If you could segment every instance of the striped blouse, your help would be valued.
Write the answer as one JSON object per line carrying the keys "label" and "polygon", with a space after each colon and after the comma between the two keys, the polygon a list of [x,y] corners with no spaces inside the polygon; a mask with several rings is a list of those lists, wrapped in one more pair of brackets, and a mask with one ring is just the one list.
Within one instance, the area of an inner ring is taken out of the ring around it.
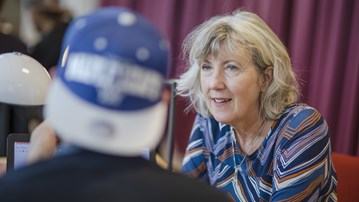
{"label": "striped blouse", "polygon": [[246,157],[243,164],[241,165],[244,155],[237,144],[233,130],[230,126],[216,122],[213,118],[207,118],[197,115],[183,161],[182,171],[187,175],[200,179],[226,192],[235,201],[337,201],[337,195],[336,191],[337,179],[331,156],[331,150],[328,126],[325,120],[319,112],[310,106],[296,103],[287,107],[279,119],[275,120],[261,146],[252,154]]}

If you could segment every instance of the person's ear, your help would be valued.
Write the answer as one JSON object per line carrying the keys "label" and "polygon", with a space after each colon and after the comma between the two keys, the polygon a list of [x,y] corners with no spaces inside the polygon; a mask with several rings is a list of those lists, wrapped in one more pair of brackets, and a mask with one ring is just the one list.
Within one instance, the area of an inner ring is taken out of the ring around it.
{"label": "person's ear", "polygon": [[263,79],[262,79],[260,84],[261,88],[262,93],[263,92],[267,90],[273,79],[273,66],[268,66],[263,72],[262,77],[263,75]]}

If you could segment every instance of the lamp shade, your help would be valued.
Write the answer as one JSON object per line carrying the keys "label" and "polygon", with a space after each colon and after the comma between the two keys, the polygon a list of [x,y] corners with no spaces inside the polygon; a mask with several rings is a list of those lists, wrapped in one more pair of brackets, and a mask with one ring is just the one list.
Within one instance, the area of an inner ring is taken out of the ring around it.
{"label": "lamp shade", "polygon": [[47,71],[41,64],[31,57],[21,53],[16,52],[0,54],[0,102],[9,104],[20,105],[42,105],[45,103],[47,92],[51,83],[51,77]]}

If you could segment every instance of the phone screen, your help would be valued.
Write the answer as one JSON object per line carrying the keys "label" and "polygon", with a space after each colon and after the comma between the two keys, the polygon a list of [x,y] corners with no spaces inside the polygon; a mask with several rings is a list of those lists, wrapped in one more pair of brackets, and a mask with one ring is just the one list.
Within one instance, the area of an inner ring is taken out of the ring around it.
{"label": "phone screen", "polygon": [[27,164],[27,160],[29,147],[30,145],[30,135],[28,134],[20,134],[12,133],[14,134],[10,134],[7,138],[7,147],[6,172],[10,172],[21,167],[22,167]]}
{"label": "phone screen", "polygon": [[18,169],[18,168],[22,167],[27,164],[27,160],[29,144],[28,142],[15,142],[14,147],[14,170]]}

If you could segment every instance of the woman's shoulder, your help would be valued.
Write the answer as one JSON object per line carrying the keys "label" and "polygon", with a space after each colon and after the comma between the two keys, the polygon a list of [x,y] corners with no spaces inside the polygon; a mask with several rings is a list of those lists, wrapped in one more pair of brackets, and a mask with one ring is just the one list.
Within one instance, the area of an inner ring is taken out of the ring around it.
{"label": "woman's shoulder", "polygon": [[309,117],[313,116],[317,116],[322,117],[322,116],[318,110],[311,106],[305,103],[292,103],[286,107],[284,111],[279,118],[279,120],[291,120],[291,122],[296,121],[296,122],[300,121],[299,122],[303,121]]}
{"label": "woman's shoulder", "polygon": [[291,144],[298,140],[307,138],[308,139],[315,138],[315,136],[328,136],[328,126],[325,120],[318,110],[304,103],[295,103],[288,106],[284,111],[284,112],[277,121],[277,127],[276,129],[279,140],[283,145],[287,144]]}

